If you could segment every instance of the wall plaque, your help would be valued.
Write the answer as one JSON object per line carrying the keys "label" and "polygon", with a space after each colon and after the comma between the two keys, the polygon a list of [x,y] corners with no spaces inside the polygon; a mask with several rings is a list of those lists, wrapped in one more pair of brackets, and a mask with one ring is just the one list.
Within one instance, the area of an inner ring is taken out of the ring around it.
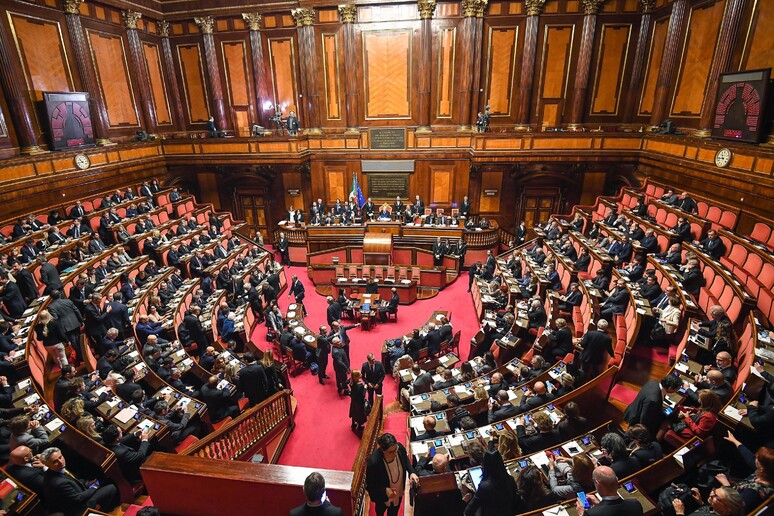
{"label": "wall plaque", "polygon": [[409,196],[409,174],[386,174],[370,173],[368,176],[368,197],[376,199],[389,199],[393,200],[398,196],[406,200]]}
{"label": "wall plaque", "polygon": [[375,150],[406,150],[406,132],[405,128],[373,128],[369,130],[370,149]]}

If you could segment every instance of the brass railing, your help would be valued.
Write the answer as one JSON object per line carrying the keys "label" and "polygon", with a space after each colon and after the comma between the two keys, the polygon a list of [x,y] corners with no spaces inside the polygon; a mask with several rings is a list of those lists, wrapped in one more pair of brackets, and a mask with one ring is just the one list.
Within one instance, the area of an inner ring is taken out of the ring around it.
{"label": "brass railing", "polygon": [[274,463],[279,456],[287,436],[283,435],[281,445],[276,447],[271,457],[266,457],[266,451],[270,443],[283,433],[292,431],[294,425],[290,391],[282,390],[258,405],[249,409],[221,428],[186,449],[182,454],[183,455],[223,460],[250,461],[256,453],[263,453],[266,458],[265,462]]}

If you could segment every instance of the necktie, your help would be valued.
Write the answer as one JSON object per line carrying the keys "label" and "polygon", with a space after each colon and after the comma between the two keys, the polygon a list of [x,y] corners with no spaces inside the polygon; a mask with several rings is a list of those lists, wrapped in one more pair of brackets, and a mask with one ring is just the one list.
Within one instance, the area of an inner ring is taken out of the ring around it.
{"label": "necktie", "polygon": [[85,489],[85,487],[81,481],[67,470],[63,470],[64,474],[65,474],[71,478],[78,483],[78,484],[81,488]]}

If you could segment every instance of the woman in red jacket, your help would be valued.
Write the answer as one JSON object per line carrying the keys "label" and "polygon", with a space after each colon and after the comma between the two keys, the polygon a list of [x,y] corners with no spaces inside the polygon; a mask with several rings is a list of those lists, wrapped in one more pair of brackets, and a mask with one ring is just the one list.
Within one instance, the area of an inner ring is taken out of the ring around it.
{"label": "woman in red jacket", "polygon": [[718,395],[714,392],[708,389],[698,391],[699,409],[692,411],[681,410],[679,414],[679,419],[665,435],[665,441],[677,448],[695,436],[704,439],[711,435],[717,423],[717,416],[722,408],[722,403]]}

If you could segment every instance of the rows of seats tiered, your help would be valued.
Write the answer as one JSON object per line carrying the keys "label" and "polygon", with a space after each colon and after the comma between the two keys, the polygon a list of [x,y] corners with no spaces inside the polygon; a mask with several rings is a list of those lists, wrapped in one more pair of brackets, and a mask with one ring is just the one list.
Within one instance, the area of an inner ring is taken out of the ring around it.
{"label": "rows of seats tiered", "polygon": [[[5,470],[3,506],[22,514],[41,506],[50,511],[72,512],[74,502],[51,487],[38,468],[24,468],[23,442],[44,459],[63,455],[69,471],[80,478],[99,480],[101,484],[88,499],[81,497],[76,503],[110,512],[119,502],[132,502],[144,491],[139,468],[145,458],[156,449],[174,453],[197,453],[197,440],[203,440],[225,460],[233,460],[237,451],[221,444],[217,430],[237,426],[241,431],[242,453],[253,453],[262,432],[283,419],[276,409],[277,418],[261,417],[262,431],[258,431],[253,407],[268,399],[276,400],[289,385],[286,368],[249,340],[257,317],[264,318],[260,298],[272,275],[284,275],[283,269],[263,247],[237,234],[241,224],[175,189],[163,188],[154,180],[52,208],[48,216],[29,215],[3,225],[2,323],[3,330],[1,411],[10,424],[2,429]],[[257,359],[276,379],[259,393],[239,383],[239,372]]]}
{"label": "rows of seats tiered", "polygon": [[[772,255],[766,244],[768,233],[758,223],[749,237],[735,234],[739,210],[679,195],[669,204],[668,188],[648,182],[640,189],[623,189],[617,197],[599,198],[594,206],[577,206],[569,216],[557,216],[533,229],[537,237],[484,263],[471,264],[471,296],[481,324],[466,362],[453,355],[409,356],[410,334],[382,349],[401,391],[401,401],[410,412],[406,433],[410,443],[409,454],[420,477],[429,476],[415,502],[415,511],[441,506],[448,510],[494,507],[476,496],[486,450],[498,450],[516,484],[499,486],[512,493],[513,513],[558,514],[575,512],[577,490],[601,499],[590,479],[594,464],[610,465],[616,474],[618,496],[639,502],[645,512],[669,509],[676,495],[671,484],[698,486],[703,501],[711,495],[742,499],[744,507],[733,513],[752,512],[773,500],[774,488],[758,473],[759,492],[751,494],[750,478],[742,479],[757,448],[761,463],[767,462],[774,413],[771,338]],[[610,399],[631,372],[642,367],[643,357],[661,361],[658,378],[647,385],[667,386],[656,418],[639,419],[632,408],[621,414],[621,404]],[[725,459],[729,491],[716,494],[700,477],[719,459]],[[428,332],[425,326],[418,328],[420,339]],[[724,243],[720,253],[714,239]]]}

